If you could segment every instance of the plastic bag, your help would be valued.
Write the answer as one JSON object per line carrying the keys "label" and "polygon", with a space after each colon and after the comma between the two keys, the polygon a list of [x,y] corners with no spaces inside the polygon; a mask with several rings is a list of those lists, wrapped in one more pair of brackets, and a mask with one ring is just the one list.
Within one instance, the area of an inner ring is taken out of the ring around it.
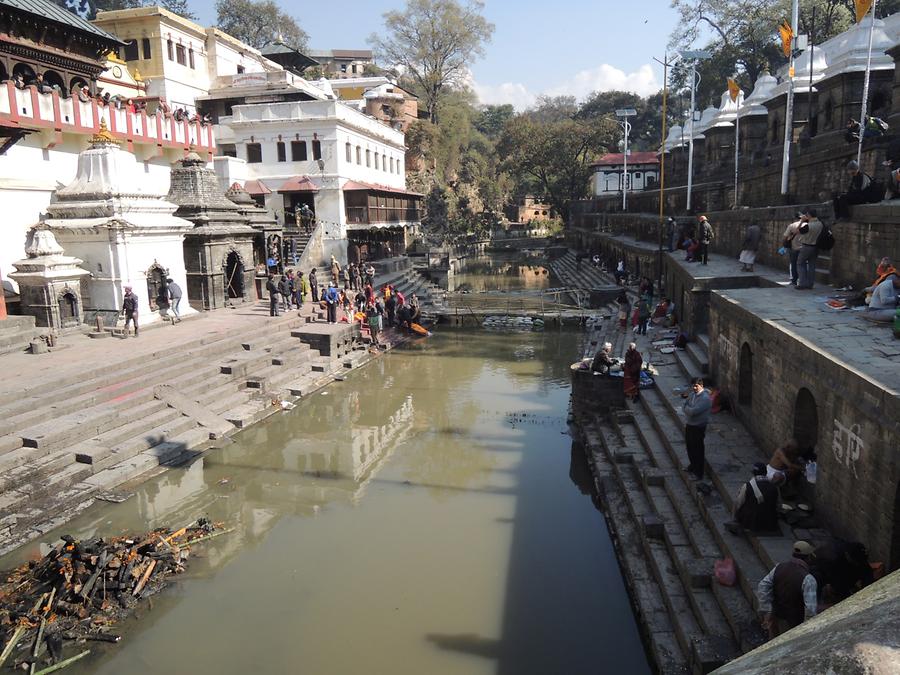
{"label": "plastic bag", "polygon": [[817,462],[811,461],[806,464],[805,471],[806,481],[810,484],[815,484],[817,477]]}
{"label": "plastic bag", "polygon": [[714,574],[716,579],[721,585],[730,587],[735,585],[736,581],[736,571],[733,559],[729,557],[720,560],[716,560],[714,564]]}

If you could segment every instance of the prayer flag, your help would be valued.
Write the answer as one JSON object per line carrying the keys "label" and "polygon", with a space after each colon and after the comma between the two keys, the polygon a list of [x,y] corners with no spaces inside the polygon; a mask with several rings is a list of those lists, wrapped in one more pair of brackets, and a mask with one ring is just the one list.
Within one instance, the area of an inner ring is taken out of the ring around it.
{"label": "prayer flag", "polygon": [[784,54],[786,57],[790,57],[792,50],[792,46],[794,35],[792,28],[786,20],[779,26],[779,31],[781,36]]}
{"label": "prayer flag", "polygon": [[739,86],[733,78],[728,78],[727,83],[728,89],[732,102],[736,102],[739,96],[741,91]]}
{"label": "prayer flag", "polygon": [[855,5],[856,19],[858,23],[867,15],[873,4],[873,0],[854,0]]}

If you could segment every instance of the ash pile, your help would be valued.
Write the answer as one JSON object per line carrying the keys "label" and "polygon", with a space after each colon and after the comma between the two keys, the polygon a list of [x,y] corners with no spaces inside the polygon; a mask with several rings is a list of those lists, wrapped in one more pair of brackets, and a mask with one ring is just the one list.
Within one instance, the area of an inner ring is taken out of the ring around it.
{"label": "ash pile", "polygon": [[85,646],[91,642],[117,642],[122,638],[114,630],[115,625],[134,611],[143,601],[164,588],[170,576],[184,571],[193,545],[232,531],[203,518],[175,531],[161,527],[137,537],[96,538],[79,542],[68,535],[41,559],[29,562],[1,576],[5,580],[0,587],[0,667],[6,666],[36,675],[58,671],[91,653]]}

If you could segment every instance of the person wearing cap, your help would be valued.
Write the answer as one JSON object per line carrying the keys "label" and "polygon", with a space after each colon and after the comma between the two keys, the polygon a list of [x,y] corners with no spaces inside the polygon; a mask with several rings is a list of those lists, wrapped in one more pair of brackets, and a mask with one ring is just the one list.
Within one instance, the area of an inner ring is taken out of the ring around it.
{"label": "person wearing cap", "polygon": [[734,521],[725,522],[726,529],[734,534],[742,534],[744,530],[755,532],[770,532],[778,530],[777,518],[778,490],[775,482],[768,480],[766,464],[758,462],[753,465],[753,475],[750,480],[743,484],[739,491],[734,505],[733,514]]}
{"label": "person wearing cap", "polygon": [[797,541],[793,544],[792,558],[775,566],[758,584],[757,592],[760,612],[763,616],[762,623],[767,630],[771,639],[797,626],[816,615],[818,584],[810,569],[810,563],[814,553],[813,547],[807,541]]}
{"label": "person wearing cap", "polygon": [[132,286],[124,286],[124,293],[122,311],[125,318],[125,323],[124,328],[126,335],[131,322],[133,322],[134,328],[134,336],[138,338],[138,298],[132,291]]}
{"label": "person wearing cap", "polygon": [[323,298],[326,303],[327,313],[327,319],[328,323],[337,323],[337,308],[340,298],[338,290],[335,282],[330,282],[328,289],[325,292]]}
{"label": "person wearing cap", "polygon": [[798,282],[798,258],[802,245],[799,238],[799,230],[803,220],[803,214],[798,212],[794,221],[787,226],[783,234],[783,247],[789,255],[789,271],[791,278],[791,284],[796,286]]}
{"label": "person wearing cap", "polygon": [[819,220],[815,209],[806,209],[802,218],[798,236],[801,246],[798,256],[798,282],[795,288],[799,290],[810,289],[814,287],[818,250],[817,243],[824,226]]}

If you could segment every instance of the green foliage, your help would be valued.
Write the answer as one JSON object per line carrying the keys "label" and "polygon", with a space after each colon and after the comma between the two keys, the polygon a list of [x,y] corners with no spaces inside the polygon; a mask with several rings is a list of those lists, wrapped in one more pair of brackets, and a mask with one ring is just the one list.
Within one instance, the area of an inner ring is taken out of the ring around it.
{"label": "green foliage", "polygon": [[308,36],[289,14],[282,12],[278,4],[273,0],[217,0],[215,5],[217,13],[217,27],[224,32],[258,49],[276,41],[280,36],[286,44],[301,51],[306,51]]}
{"label": "green foliage", "polygon": [[484,55],[484,45],[490,41],[494,28],[481,14],[484,4],[479,0],[470,0],[465,4],[452,0],[408,0],[405,11],[391,11],[384,14],[385,30],[380,34],[371,34],[369,41],[380,62],[402,69],[405,75],[412,83],[412,92],[418,95],[432,123],[437,122],[442,97],[449,89],[462,87],[472,61]]}
{"label": "green foliage", "polygon": [[[607,92],[595,92],[588,97],[581,106],[577,114],[578,119],[592,120],[603,119],[614,120],[616,109],[631,108],[636,109],[637,115],[628,119],[632,127],[629,136],[629,148],[636,151],[653,151],[658,149],[661,143],[662,101],[662,91],[646,98],[630,92],[612,90]],[[677,118],[672,107],[669,106],[667,126],[674,124]]]}
{"label": "green foliage", "polygon": [[508,122],[498,145],[499,154],[504,158],[503,165],[517,181],[518,192],[521,197],[528,193],[542,196],[564,220],[568,219],[569,208],[572,201],[584,198],[587,194],[592,162],[602,156],[615,141],[618,126],[606,117],[592,118],[581,117],[578,107],[565,96],[552,99],[539,99],[537,106]]}
{"label": "green foliage", "polygon": [[499,137],[503,130],[506,123],[515,116],[515,110],[511,104],[503,105],[486,105],[481,107],[474,120],[474,124],[477,130],[489,138],[495,140]]}

